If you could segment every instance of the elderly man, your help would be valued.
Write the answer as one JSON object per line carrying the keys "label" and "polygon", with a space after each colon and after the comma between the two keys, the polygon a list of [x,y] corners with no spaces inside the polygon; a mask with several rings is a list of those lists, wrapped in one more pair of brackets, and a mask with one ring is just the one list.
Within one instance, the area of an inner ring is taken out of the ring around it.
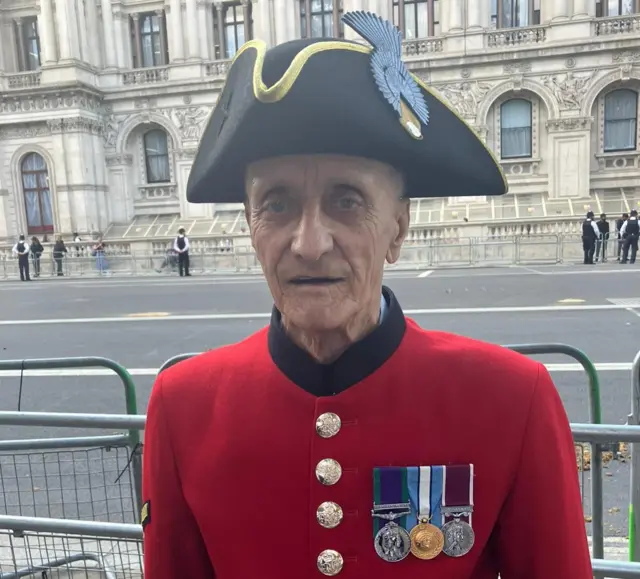
{"label": "elderly man", "polygon": [[152,393],[145,436],[143,510],[146,579],[308,579],[339,575],[347,579],[506,579],[589,579],[591,573],[571,435],[563,406],[543,365],[502,348],[445,333],[425,331],[406,317],[392,291],[382,285],[384,262],[395,263],[409,227],[409,197],[503,194],[507,189],[498,165],[473,131],[402,65],[400,32],[372,14],[357,12],[343,18],[373,46],[323,39],[291,42],[268,50],[257,40],[244,45],[230,69],[226,85],[204,135],[186,193],[191,202],[244,202],[253,245],[275,302],[270,325],[242,342],[203,354],[161,373]]}

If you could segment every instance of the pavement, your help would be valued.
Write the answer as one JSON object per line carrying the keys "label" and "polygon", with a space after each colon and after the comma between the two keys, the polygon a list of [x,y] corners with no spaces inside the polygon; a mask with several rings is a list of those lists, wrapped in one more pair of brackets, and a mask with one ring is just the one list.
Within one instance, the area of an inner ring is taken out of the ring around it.
{"label": "pavement", "polygon": [[[36,280],[30,283],[0,282],[0,360],[53,357],[99,355],[115,360],[132,371],[137,388],[139,412],[144,413],[156,370],[167,359],[179,353],[202,351],[242,339],[267,323],[272,302],[265,281],[258,275],[223,275],[202,277],[125,278]],[[501,344],[536,343],[566,343],[582,349],[596,364],[600,374],[603,421],[623,425],[630,410],[630,365],[640,346],[640,267],[612,263],[595,266],[545,266],[388,272],[385,283],[393,289],[407,313],[425,328],[445,330]],[[122,385],[105,371],[79,370],[26,372],[21,378],[19,371],[0,371],[0,409],[39,411],[117,413],[125,411]],[[561,356],[538,357],[548,364],[572,422],[588,422],[588,380],[574,360]],[[629,487],[629,464],[614,461],[609,465],[605,479],[606,534],[621,537],[626,536]],[[0,439],[86,434],[77,430],[0,427]],[[588,499],[588,475],[583,484]]]}

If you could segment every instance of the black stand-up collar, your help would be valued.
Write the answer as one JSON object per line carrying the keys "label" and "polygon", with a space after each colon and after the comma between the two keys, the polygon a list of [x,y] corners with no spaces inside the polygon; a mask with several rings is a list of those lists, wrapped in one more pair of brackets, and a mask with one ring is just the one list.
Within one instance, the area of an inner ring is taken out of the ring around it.
{"label": "black stand-up collar", "polygon": [[317,396],[329,396],[337,394],[358,383],[381,367],[392,355],[399,346],[405,333],[406,325],[404,314],[392,291],[383,285],[382,291],[388,306],[388,310],[380,325],[367,336],[347,349],[336,361],[330,364],[322,364],[313,359],[310,355],[295,344],[287,335],[282,326],[280,312],[274,307],[272,314],[268,335],[269,352],[276,366],[294,383],[311,394]]}

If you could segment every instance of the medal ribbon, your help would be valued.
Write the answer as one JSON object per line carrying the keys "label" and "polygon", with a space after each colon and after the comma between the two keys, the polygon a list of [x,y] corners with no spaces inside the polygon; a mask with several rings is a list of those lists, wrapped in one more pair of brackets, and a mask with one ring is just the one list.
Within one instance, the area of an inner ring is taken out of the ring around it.
{"label": "medal ribbon", "polygon": [[[461,507],[461,509],[471,509],[474,503],[473,488],[474,469],[472,464],[466,465],[453,465],[444,467],[444,490],[442,504],[443,507]],[[453,513],[445,513],[443,524],[457,518],[466,522],[471,525],[472,514],[468,511],[459,517],[455,517]]]}
{"label": "medal ribbon", "polygon": [[424,521],[428,522],[440,528],[443,522],[441,509],[443,490],[444,466],[425,466],[421,467],[408,467],[407,477],[412,513],[407,519],[407,527],[411,528]]}
{"label": "medal ribbon", "polygon": [[[374,468],[374,506],[378,507],[382,507],[386,505],[395,505],[409,502],[409,495],[407,487],[407,468],[401,467],[383,467],[379,468]],[[374,537],[389,521],[382,519],[378,517],[374,517]],[[406,528],[407,520],[407,516],[406,515],[394,520],[395,523]]]}

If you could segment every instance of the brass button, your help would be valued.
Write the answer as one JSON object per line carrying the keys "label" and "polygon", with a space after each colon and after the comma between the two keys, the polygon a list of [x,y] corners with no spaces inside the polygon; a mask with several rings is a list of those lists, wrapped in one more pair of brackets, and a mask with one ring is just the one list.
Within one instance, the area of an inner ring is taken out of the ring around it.
{"label": "brass button", "polygon": [[316,424],[316,433],[323,438],[330,438],[338,434],[341,428],[341,420],[339,416],[334,413],[329,412],[321,414],[317,419]]}
{"label": "brass button", "polygon": [[321,552],[317,559],[317,567],[322,574],[326,576],[336,576],[343,570],[344,562],[342,555],[338,552],[334,550],[329,549]]}
{"label": "brass button", "polygon": [[324,502],[317,508],[317,519],[319,524],[323,527],[328,529],[332,529],[338,526],[343,521],[343,510],[339,505],[333,502]]}
{"label": "brass button", "polygon": [[342,476],[342,467],[335,459],[323,459],[316,465],[315,473],[318,480],[320,482],[324,485],[329,486],[336,484]]}

